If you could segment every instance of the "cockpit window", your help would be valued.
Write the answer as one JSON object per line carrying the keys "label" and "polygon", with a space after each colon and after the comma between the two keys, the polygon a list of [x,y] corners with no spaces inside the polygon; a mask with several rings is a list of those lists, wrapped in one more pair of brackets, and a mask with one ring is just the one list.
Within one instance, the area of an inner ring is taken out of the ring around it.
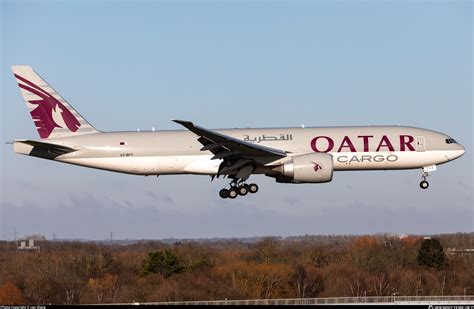
{"label": "cockpit window", "polygon": [[446,139],[446,143],[448,144],[452,144],[457,142],[453,139],[451,138],[447,138],[449,139]]}

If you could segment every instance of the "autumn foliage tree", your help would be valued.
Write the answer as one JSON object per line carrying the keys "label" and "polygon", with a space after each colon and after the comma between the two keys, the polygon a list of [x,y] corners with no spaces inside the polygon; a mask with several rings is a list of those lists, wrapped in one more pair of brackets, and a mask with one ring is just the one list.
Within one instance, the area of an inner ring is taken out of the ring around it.
{"label": "autumn foliage tree", "polygon": [[0,287],[0,304],[9,305],[15,305],[24,304],[25,302],[22,296],[21,292],[17,287],[16,285],[11,282],[7,281],[1,286]]}
{"label": "autumn foliage tree", "polygon": [[360,298],[372,296],[405,295],[463,295],[465,287],[474,286],[472,271],[474,264],[472,257],[451,249],[448,255],[443,254],[443,248],[471,248],[474,243],[474,233],[437,235],[434,241],[415,236],[396,237],[391,235],[340,236],[334,235],[291,237],[282,240],[275,237],[264,238],[254,241],[232,239],[193,241],[171,244],[154,241],[145,241],[119,245],[87,242],[58,242],[38,241],[42,252],[30,252],[18,251],[13,243],[0,241],[0,304],[78,304],[187,301],[197,300],[300,298],[327,297],[349,297]]}
{"label": "autumn foliage tree", "polygon": [[291,277],[291,282],[294,288],[296,293],[296,297],[301,298],[313,297],[317,297],[324,289],[324,282],[322,277],[317,271],[314,267],[306,267],[302,265],[297,265],[294,269],[294,271]]}
{"label": "autumn foliage tree", "polygon": [[221,277],[230,282],[233,288],[242,290],[249,298],[257,298],[262,299],[287,297],[290,289],[289,285],[291,274],[291,268],[287,265],[283,264],[267,263],[245,262],[240,261],[232,264],[217,268],[217,272],[220,273]]}
{"label": "autumn foliage tree", "polygon": [[107,273],[102,277],[98,278],[94,279],[95,278],[90,278],[88,282],[88,286],[96,297],[98,303],[106,302],[110,303],[114,303],[116,300],[118,292],[118,277],[119,276]]}

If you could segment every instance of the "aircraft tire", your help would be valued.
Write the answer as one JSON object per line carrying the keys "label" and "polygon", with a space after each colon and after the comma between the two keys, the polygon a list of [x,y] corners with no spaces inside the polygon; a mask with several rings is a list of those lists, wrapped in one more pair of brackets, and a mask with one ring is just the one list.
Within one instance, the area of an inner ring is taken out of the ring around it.
{"label": "aircraft tire", "polygon": [[222,189],[219,191],[219,195],[221,198],[225,198],[224,199],[229,197],[229,191],[226,189]]}
{"label": "aircraft tire", "polygon": [[240,186],[238,189],[239,195],[243,196],[247,195],[248,191],[249,190],[245,187],[247,186],[242,185],[244,186]]}
{"label": "aircraft tire", "polygon": [[239,195],[237,188],[233,187],[229,190],[228,189],[229,194],[228,195],[229,198],[234,199]]}
{"label": "aircraft tire", "polygon": [[424,180],[420,182],[420,188],[425,189],[427,189],[429,187],[429,183],[426,181]]}
{"label": "aircraft tire", "polygon": [[252,184],[249,185],[249,192],[252,193],[256,193],[258,190],[259,189],[257,184],[252,183]]}

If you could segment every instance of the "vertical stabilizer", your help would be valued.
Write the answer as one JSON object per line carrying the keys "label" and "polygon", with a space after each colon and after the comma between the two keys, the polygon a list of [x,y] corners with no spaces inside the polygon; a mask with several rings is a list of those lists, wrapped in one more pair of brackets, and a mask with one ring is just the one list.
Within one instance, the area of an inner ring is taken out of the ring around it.
{"label": "vertical stabilizer", "polygon": [[43,79],[29,66],[13,66],[12,70],[16,79],[40,137],[43,139],[63,137],[86,134],[99,132],[90,124],[63,98]]}

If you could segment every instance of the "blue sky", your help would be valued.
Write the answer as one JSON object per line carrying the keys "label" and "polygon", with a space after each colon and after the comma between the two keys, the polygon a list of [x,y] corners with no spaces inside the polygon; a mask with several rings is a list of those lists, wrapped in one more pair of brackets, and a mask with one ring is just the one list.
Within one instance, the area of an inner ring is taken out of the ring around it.
{"label": "blue sky", "polygon": [[90,122],[100,130],[182,129],[169,120],[175,118],[188,119],[208,128],[294,126],[321,126],[394,124],[418,126],[450,134],[467,148],[467,154],[453,163],[441,166],[431,177],[429,190],[419,190],[420,171],[337,172],[332,183],[319,185],[284,185],[259,176],[253,178],[262,188],[258,194],[232,201],[223,201],[216,194],[225,181],[211,182],[209,177],[191,176],[140,177],[82,168],[12,154],[11,145],[1,145],[1,183],[0,239],[12,238],[15,227],[20,234],[41,233],[48,237],[105,239],[112,230],[116,238],[213,237],[316,234],[409,233],[441,233],[473,230],[472,23],[472,1],[106,1],[5,1],[1,2],[1,141],[19,138],[38,139],[37,134],[11,73],[10,65],[30,64]]}

